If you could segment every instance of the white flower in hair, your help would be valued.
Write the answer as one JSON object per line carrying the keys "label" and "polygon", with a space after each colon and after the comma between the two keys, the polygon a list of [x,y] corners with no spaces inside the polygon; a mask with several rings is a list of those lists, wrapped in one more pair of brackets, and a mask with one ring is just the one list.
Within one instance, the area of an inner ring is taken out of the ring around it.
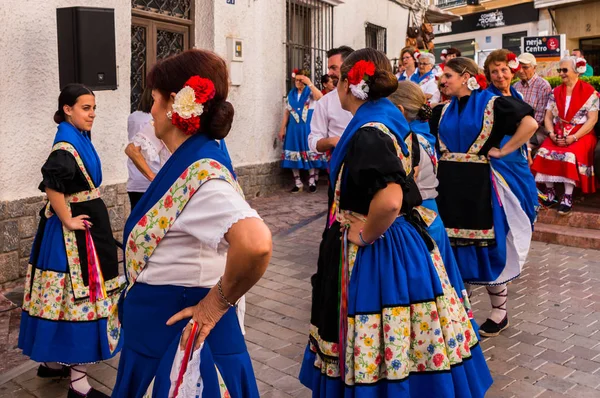
{"label": "white flower in hair", "polygon": [[359,84],[353,85],[355,84],[350,84],[349,86],[351,91],[354,96],[362,100],[364,100],[368,99],[369,86],[367,84],[363,79]]}
{"label": "white flower in hair", "polygon": [[586,72],[587,61],[585,59],[581,58],[577,58],[576,61],[576,71],[578,74],[582,74]]}
{"label": "white flower in hair", "polygon": [[185,86],[176,94],[172,108],[174,113],[175,111],[180,117],[184,119],[188,119],[193,116],[198,116],[202,115],[203,111],[203,104],[196,102],[195,93],[194,89],[189,86]]}
{"label": "white flower in hair", "polygon": [[519,68],[519,63],[518,59],[513,59],[515,60],[510,60],[508,63],[509,68],[515,70]]}
{"label": "white flower in hair", "polygon": [[476,90],[480,88],[480,86],[475,77],[470,77],[467,82],[467,87],[472,91]]}

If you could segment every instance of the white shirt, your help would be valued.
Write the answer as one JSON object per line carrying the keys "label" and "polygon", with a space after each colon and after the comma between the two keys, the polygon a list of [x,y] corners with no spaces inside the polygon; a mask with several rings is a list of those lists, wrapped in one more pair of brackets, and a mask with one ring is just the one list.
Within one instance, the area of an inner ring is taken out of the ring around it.
{"label": "white shirt", "polygon": [[438,86],[437,79],[435,79],[435,77],[430,78],[426,83],[422,84],[419,85],[424,94],[431,94],[432,96],[430,100],[429,98],[429,103],[436,104],[440,102],[440,92]]}
{"label": "white shirt", "polygon": [[434,199],[438,196],[437,187],[439,182],[434,171],[434,166],[428,154],[423,147],[419,144],[420,152],[419,173],[416,181],[418,188],[423,200]]}
{"label": "white shirt", "polygon": [[[141,147],[141,152],[150,169],[156,174],[168,159],[170,154],[165,145],[155,135],[154,127],[152,123],[151,115],[136,111],[128,118],[128,131],[129,143],[133,143],[137,147]],[[127,163],[128,171],[127,192],[145,192],[150,184],[150,182],[137,168],[131,159],[128,158]],[[147,115],[150,119],[135,114]],[[144,119],[147,122],[143,123]]]}
{"label": "white shirt", "polygon": [[[314,109],[317,101],[314,100],[312,94],[309,97],[309,109]],[[301,97],[302,93],[303,92],[298,92],[297,96],[297,100],[299,101]]]}
{"label": "white shirt", "polygon": [[342,109],[337,89],[336,89],[321,98],[316,104],[311,123],[311,131],[308,138],[309,147],[311,151],[318,152],[317,147],[317,142],[322,139],[332,137],[341,137],[343,133],[353,116],[351,113]]}

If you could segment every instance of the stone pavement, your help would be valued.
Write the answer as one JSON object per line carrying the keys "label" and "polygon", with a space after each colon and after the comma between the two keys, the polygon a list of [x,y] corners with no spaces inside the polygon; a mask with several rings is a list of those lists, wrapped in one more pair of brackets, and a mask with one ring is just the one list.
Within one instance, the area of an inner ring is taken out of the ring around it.
{"label": "stone pavement", "polygon": [[[545,397],[600,397],[600,293],[598,287],[600,280],[600,252],[534,242],[523,275],[510,285],[509,310],[512,326],[500,336],[483,341],[482,346],[496,382],[486,397]],[[261,198],[253,204],[277,233],[272,261],[264,277],[247,295],[246,338],[262,397],[310,397],[310,392],[299,384],[297,377],[307,338],[310,307],[310,277],[315,270],[321,233],[324,226],[325,196],[323,192],[316,195],[301,194],[292,196],[284,193],[272,198]],[[30,370],[7,381],[5,375],[10,375],[10,371],[0,376],[0,397],[65,397],[68,382],[51,382],[35,379],[34,363]],[[90,373],[94,384],[108,393],[115,380],[117,359],[93,366]],[[484,320],[489,304],[483,287],[474,292],[473,302],[477,321]]]}

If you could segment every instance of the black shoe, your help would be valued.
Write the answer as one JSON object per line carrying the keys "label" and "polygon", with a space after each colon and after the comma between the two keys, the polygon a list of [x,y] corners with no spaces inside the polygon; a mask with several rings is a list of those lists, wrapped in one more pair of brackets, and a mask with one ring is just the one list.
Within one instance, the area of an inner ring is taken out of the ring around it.
{"label": "black shoe", "polygon": [[317,186],[313,184],[314,185],[309,185],[309,192],[312,193],[316,193],[317,191]]}
{"label": "black shoe", "polygon": [[38,368],[37,372],[37,376],[41,378],[68,378],[70,374],[70,368],[66,366],[62,366],[62,368],[58,369],[53,369],[41,364]]}
{"label": "black shoe", "polygon": [[507,314],[504,319],[499,323],[497,323],[490,319],[489,318],[480,326],[479,331],[480,335],[486,337],[491,337],[498,336],[501,332],[509,327],[509,323]]}
{"label": "black shoe", "polygon": [[290,192],[294,194],[297,193],[301,192],[303,189],[303,187],[294,186],[291,190]]}
{"label": "black shoe", "polygon": [[110,398],[109,396],[93,388],[91,388],[89,392],[86,394],[81,394],[71,388],[69,388],[67,398]]}
{"label": "black shoe", "polygon": [[568,215],[571,211],[572,210],[573,198],[572,194],[569,195],[565,194],[562,199],[560,205],[558,209],[558,214],[563,215]]}
{"label": "black shoe", "polygon": [[543,206],[547,208],[550,208],[557,204],[556,196],[556,192],[554,188],[545,188],[543,192],[544,196],[540,197],[540,201]]}

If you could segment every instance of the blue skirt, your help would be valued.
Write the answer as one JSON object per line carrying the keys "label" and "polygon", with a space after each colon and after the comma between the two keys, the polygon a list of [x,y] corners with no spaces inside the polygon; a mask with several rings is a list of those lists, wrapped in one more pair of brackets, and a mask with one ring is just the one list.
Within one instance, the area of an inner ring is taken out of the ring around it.
{"label": "blue skirt", "polygon": [[[124,344],[120,359],[116,384],[113,391],[113,397],[134,398],[143,397],[153,382],[152,397],[157,398],[167,397],[170,387],[170,372],[182,332],[188,321],[183,320],[172,326],[167,326],[166,321],[173,315],[185,308],[196,305],[208,293],[209,289],[203,288],[188,288],[176,286],[158,286],[136,283],[128,293],[123,304],[122,317],[122,326],[124,333]],[[201,352],[200,370],[204,387],[202,397],[209,398],[225,396],[219,384],[219,373],[222,378],[230,396],[249,398],[259,397],[258,390],[250,359],[240,327],[235,308],[231,308],[218,322],[207,338]]]}
{"label": "blue skirt", "polygon": [[[469,398],[482,397],[493,382],[479,345],[476,333],[461,302],[450,282],[437,247],[431,254],[414,226],[403,218],[398,218],[381,239],[377,240],[373,245],[358,249],[350,245],[350,260],[356,252],[348,289],[348,330],[345,347],[320,341],[318,331],[311,330],[311,342],[306,351],[300,374],[300,381],[313,391],[313,397],[378,397],[442,398],[459,397]],[[337,355],[344,358],[345,371],[340,378]]]}
{"label": "blue skirt", "polygon": [[[471,284],[494,285],[505,283],[519,276],[521,267],[506,253],[514,249],[507,246],[507,239],[510,229],[510,221],[507,216],[505,207],[497,200],[497,193],[494,193],[492,203],[493,224],[497,244],[488,247],[466,246],[453,247],[454,254],[464,281]],[[536,218],[539,205],[536,184],[528,165],[526,156],[523,149],[519,149],[501,159],[491,159],[492,169],[503,178],[511,193],[516,199],[522,210],[522,215],[530,224],[531,231]],[[531,240],[531,235],[521,234],[522,237],[514,240]],[[510,137],[505,137],[500,145],[504,145]],[[499,181],[495,181],[498,188]]]}
{"label": "blue skirt", "polygon": [[327,161],[324,155],[310,150],[308,143],[308,137],[310,133],[310,126],[313,110],[309,110],[306,123],[301,120],[298,122],[290,115],[286,130],[286,134],[283,147],[282,162],[282,167],[285,168],[310,170],[311,169],[327,169]]}

